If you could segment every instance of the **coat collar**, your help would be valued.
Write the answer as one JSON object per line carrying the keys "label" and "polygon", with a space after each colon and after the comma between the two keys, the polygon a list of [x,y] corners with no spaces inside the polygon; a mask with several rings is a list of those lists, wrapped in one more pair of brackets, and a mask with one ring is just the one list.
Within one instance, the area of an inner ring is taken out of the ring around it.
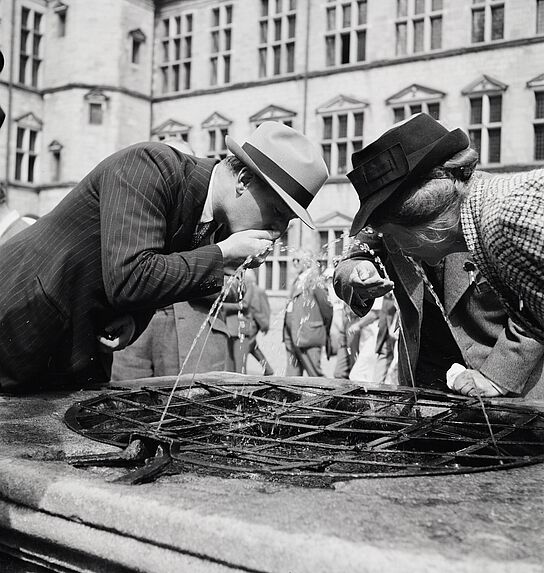
{"label": "coat collar", "polygon": [[395,254],[391,254],[390,259],[393,266],[395,268],[398,279],[402,284],[409,298],[419,313],[421,312],[424,292],[424,288],[423,283],[410,261],[401,255]]}
{"label": "coat collar", "polygon": [[464,270],[465,263],[474,261],[472,257],[468,252],[459,252],[453,253],[447,256],[444,261],[444,307],[448,315],[452,312],[454,308],[470,286],[470,277],[467,271]]}
{"label": "coat collar", "polygon": [[[444,265],[444,307],[448,315],[452,312],[459,301],[470,286],[470,281],[468,273],[462,268],[467,261],[472,261],[471,254],[464,252],[450,254],[445,258]],[[397,255],[391,255],[392,262],[397,270],[398,277],[411,301],[418,310],[421,309],[422,302],[424,294],[424,288],[423,283],[410,262],[404,257]]]}

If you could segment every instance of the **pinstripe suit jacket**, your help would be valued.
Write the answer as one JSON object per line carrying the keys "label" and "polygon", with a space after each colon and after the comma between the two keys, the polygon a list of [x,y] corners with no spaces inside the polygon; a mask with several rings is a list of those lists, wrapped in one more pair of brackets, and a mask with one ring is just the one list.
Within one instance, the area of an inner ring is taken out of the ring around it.
{"label": "pinstripe suit jacket", "polygon": [[50,383],[55,379],[81,383],[109,379],[112,358],[100,354],[96,337],[112,319],[128,312],[136,319],[138,336],[149,322],[154,309],[218,291],[223,283],[223,262],[218,245],[209,245],[190,251],[190,241],[201,214],[215,161],[187,156],[161,143],[140,143],[118,152],[104,160],[72,190],[56,208],[33,225],[0,247],[0,369],[5,375],[25,383]]}

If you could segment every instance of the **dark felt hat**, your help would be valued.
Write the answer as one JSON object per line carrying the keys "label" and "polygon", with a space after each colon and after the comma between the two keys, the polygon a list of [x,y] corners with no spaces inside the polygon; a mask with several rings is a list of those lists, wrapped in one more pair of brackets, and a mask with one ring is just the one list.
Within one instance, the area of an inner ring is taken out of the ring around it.
{"label": "dark felt hat", "polygon": [[419,179],[460,151],[469,147],[469,138],[461,129],[449,130],[427,114],[420,113],[401,123],[394,126],[375,141],[352,155],[353,170],[347,175],[359,196],[361,206],[354,219],[350,234],[355,235],[365,226],[371,213],[395,192],[407,189]]}

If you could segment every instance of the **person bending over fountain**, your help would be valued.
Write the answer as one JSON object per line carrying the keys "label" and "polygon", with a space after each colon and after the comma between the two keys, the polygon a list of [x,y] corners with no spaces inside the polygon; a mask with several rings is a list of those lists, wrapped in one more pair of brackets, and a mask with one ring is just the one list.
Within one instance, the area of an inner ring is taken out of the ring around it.
{"label": "person bending over fountain", "polygon": [[[354,170],[348,175],[361,199],[361,207],[354,220],[351,233],[358,238],[347,259],[338,264],[335,276],[335,290],[358,314],[365,314],[371,300],[394,288],[401,313],[401,330],[399,344],[399,379],[403,384],[445,381],[445,367],[455,362],[463,363],[469,368],[455,379],[452,388],[465,394],[481,393],[492,396],[511,392],[524,394],[538,381],[542,368],[543,346],[530,337],[541,338],[542,324],[539,316],[544,255],[538,246],[543,240],[544,203],[541,199],[544,171],[494,177],[473,171],[477,158],[462,130],[449,131],[424,113],[395,126],[372,144],[353,155]],[[527,256],[542,260],[529,283]],[[519,210],[523,203],[525,216],[515,218],[511,209],[515,204]],[[380,240],[366,225],[370,225],[384,233]],[[498,248],[506,248],[501,262],[496,259]],[[376,257],[384,257],[385,269]],[[518,285],[521,275],[527,284]]]}
{"label": "person bending over fountain", "polygon": [[[143,331],[156,308],[218,292],[223,285],[224,267],[235,267],[252,258],[251,266],[261,264],[264,252],[296,216],[313,227],[306,209],[329,175],[322,157],[305,136],[277,122],[264,122],[241,147],[227,136],[226,145],[234,155],[220,161],[191,157],[164,143],[139,143],[107,157],[73,189],[55,209],[0,247],[0,380],[15,380],[32,389],[58,381],[81,384],[110,380],[111,352],[129,345]],[[213,244],[207,244],[212,227],[216,227]]]}

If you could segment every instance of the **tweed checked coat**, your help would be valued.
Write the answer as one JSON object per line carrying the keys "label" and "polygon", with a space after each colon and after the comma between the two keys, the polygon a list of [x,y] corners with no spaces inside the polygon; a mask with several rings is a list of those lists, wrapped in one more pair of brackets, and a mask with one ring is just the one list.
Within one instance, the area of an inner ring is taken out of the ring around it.
{"label": "tweed checked coat", "polygon": [[469,182],[469,194],[462,206],[462,224],[464,237],[478,267],[500,299],[510,316],[535,338],[544,343],[544,169],[509,175],[491,175],[480,172],[475,173]]}
{"label": "tweed checked coat", "polygon": [[140,143],[118,152],[103,161],[73,189],[53,211],[0,247],[0,374],[22,382],[33,383],[63,379],[80,383],[108,380],[112,359],[99,351],[97,337],[112,319],[129,312],[137,322],[137,335],[143,331],[156,308],[218,291],[223,283],[223,262],[220,248],[214,244],[189,251],[192,235],[201,215],[215,161],[185,155],[162,143]]}
{"label": "tweed checked coat", "polygon": [[[463,268],[465,262],[473,259],[467,252],[450,254],[444,261],[444,283],[443,304],[452,327],[452,334],[468,367],[476,369],[508,392],[525,395],[538,384],[533,394],[543,392],[544,347],[532,338],[507,316],[500,302],[481,273],[476,273],[474,284]],[[424,284],[411,262],[401,254],[386,254],[376,234],[363,232],[356,237],[374,250],[383,260],[388,274],[395,284],[394,293],[399,306],[403,337],[399,342],[399,384],[411,385],[412,376],[415,376],[420,347],[424,294]],[[347,281],[355,259],[374,260],[374,255],[355,246],[350,252],[347,259],[339,263],[334,278],[336,291],[340,295],[342,282]],[[351,305],[356,314],[363,315],[372,307],[373,299],[361,305],[357,299]]]}

